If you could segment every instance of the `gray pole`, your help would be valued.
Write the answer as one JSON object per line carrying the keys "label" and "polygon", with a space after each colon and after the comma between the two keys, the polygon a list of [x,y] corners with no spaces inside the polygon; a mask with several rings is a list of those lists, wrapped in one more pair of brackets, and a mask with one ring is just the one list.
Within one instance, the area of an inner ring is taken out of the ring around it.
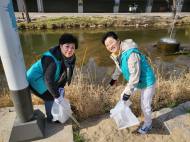
{"label": "gray pole", "polygon": [[23,9],[24,6],[22,5],[24,5],[22,0],[17,0],[18,11],[20,12],[24,12],[24,7]]}
{"label": "gray pole", "polygon": [[83,13],[83,0],[78,0],[78,13]]}
{"label": "gray pole", "polygon": [[44,117],[42,113],[40,111],[34,112],[33,109],[30,92],[29,85],[26,78],[26,71],[23,56],[21,47],[19,37],[17,30],[16,20],[13,9],[12,0],[1,0],[0,3],[0,54],[3,66],[7,80],[9,88],[11,93],[11,97],[16,111],[17,117],[15,120],[10,139],[11,142],[14,141],[14,142],[19,141],[35,139],[44,137],[43,136],[44,122]]}
{"label": "gray pole", "polygon": [[147,0],[146,11],[146,13],[151,13],[153,4],[153,0]]}
{"label": "gray pole", "polygon": [[113,13],[118,13],[119,11],[120,0],[114,0],[115,3],[113,7]]}
{"label": "gray pole", "polygon": [[30,92],[28,87],[28,83],[26,79],[26,72],[23,57],[22,51],[20,46],[20,42],[17,30],[16,21],[13,10],[10,0],[1,0],[0,5],[0,41],[1,39],[0,46],[0,53],[2,62],[7,80],[9,88],[11,92],[12,101],[13,101],[17,113],[18,119],[19,117],[20,122],[25,122],[29,121],[32,117],[33,113],[33,109],[32,105]]}
{"label": "gray pole", "polygon": [[43,0],[37,0],[38,13],[39,12],[44,12]]}

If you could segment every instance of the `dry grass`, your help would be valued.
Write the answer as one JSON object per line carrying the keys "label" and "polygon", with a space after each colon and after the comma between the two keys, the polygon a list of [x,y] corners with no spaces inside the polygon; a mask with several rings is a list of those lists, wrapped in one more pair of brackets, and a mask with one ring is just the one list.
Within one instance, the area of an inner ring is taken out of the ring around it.
{"label": "dry grass", "polygon": [[159,108],[167,106],[172,107],[176,105],[185,101],[189,101],[190,99],[190,73],[185,73],[187,74],[183,74],[176,77],[177,76],[172,76],[168,79],[167,80],[160,77],[159,78],[157,85],[156,94],[154,98],[153,103],[154,109],[158,110]]}
{"label": "dry grass", "polygon": [[106,93],[105,88],[102,84],[95,84],[91,78],[87,75],[88,76],[84,76],[80,71],[77,71],[76,75],[75,75],[73,83],[68,87],[66,87],[66,96],[71,102],[72,107],[78,118],[87,118],[87,117],[99,114],[104,113],[109,105],[109,103],[114,99],[111,99],[111,94],[108,90]]}
{"label": "dry grass", "polygon": [[[0,98],[0,108],[4,107],[13,106],[13,102],[11,100],[9,93],[5,94],[7,95],[2,95]],[[43,101],[37,97],[33,95],[32,96],[32,100],[33,104],[38,105],[43,104]]]}
{"label": "dry grass", "polygon": [[9,106],[13,106],[12,101],[11,102],[8,88],[7,83],[4,82],[6,82],[6,78],[1,76],[0,79],[1,77],[0,83],[0,87],[1,85],[0,90],[0,108],[3,107]]}
{"label": "dry grass", "polygon": [[[119,100],[120,94],[125,86],[120,84],[120,85],[111,88],[107,91],[105,90],[106,86],[102,84],[96,84],[94,79],[92,79],[89,75],[83,74],[78,70],[77,70],[74,77],[73,81],[69,87],[67,86],[65,87],[66,91],[66,98],[69,98],[70,102],[71,102],[72,108],[78,119],[83,119],[108,112],[116,103]],[[156,93],[153,99],[153,110],[157,110],[164,107],[171,107],[183,102],[190,100],[190,73],[186,73],[177,77],[172,76],[168,79],[162,78],[160,74],[157,73],[158,78],[156,90]],[[140,108],[140,93],[138,92],[131,97],[133,103],[132,108],[135,114],[139,116],[141,111]],[[0,107],[12,106],[9,96],[4,94],[0,99]],[[32,99],[34,104],[42,104],[43,102],[39,99],[33,95]],[[2,92],[8,94],[8,91]]]}
{"label": "dry grass", "polygon": [[2,95],[0,98],[0,108],[9,106],[13,106],[13,104],[11,100],[9,95]]}
{"label": "dry grass", "polygon": [[[79,72],[77,72],[77,74],[74,79],[73,83],[68,87],[66,87],[66,97],[70,99],[72,105],[75,113],[78,117],[79,118],[83,119],[94,115],[101,114],[102,114],[109,111],[116,103],[119,100],[120,94],[125,86],[120,84],[119,86],[113,87],[107,91],[105,90],[105,86],[102,84],[96,84],[90,80],[87,76],[85,76]],[[160,74],[156,75],[158,76],[156,91],[156,93],[153,99],[153,110],[157,110],[164,107],[172,107],[180,103],[190,100],[190,73],[186,73],[186,74],[176,77],[172,76],[168,79],[166,79],[162,78]],[[132,108],[133,110],[136,115],[140,115],[141,110],[140,109],[140,93],[137,91],[131,98],[133,103]]]}

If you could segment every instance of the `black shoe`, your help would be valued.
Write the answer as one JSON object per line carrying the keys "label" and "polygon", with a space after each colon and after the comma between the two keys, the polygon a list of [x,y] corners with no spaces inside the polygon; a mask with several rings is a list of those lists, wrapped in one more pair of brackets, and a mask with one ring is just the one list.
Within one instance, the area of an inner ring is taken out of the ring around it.
{"label": "black shoe", "polygon": [[56,121],[52,121],[53,123],[57,123],[58,124],[61,122],[57,120]]}

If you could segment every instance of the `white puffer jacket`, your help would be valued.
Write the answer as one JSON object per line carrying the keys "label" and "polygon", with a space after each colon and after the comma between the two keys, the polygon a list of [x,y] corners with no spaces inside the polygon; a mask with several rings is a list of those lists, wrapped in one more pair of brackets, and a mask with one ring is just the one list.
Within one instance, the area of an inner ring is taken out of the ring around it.
{"label": "white puffer jacket", "polygon": [[[127,63],[126,61],[126,66],[128,66],[130,74],[130,77],[128,82],[123,92],[124,93],[130,95],[132,95],[134,90],[136,87],[139,81],[140,75],[140,56],[136,53],[132,53],[129,58],[128,61]],[[122,53],[132,48],[138,48],[137,44],[131,39],[126,39],[120,43],[120,47],[121,53]],[[122,72],[121,71],[119,64],[119,57],[115,56],[112,53],[111,55],[111,60],[112,58],[116,65],[116,67],[114,73],[112,75],[112,79],[117,80]]]}

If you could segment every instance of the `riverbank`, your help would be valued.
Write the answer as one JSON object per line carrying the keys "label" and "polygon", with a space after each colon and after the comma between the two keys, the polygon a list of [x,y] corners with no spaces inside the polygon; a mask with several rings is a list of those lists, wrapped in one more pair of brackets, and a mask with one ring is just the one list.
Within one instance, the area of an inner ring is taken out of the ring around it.
{"label": "riverbank", "polygon": [[[34,30],[55,29],[64,29],[79,28],[83,29],[90,28],[100,28],[121,27],[133,27],[140,28],[138,27],[148,28],[153,27],[162,28],[167,27],[172,24],[173,20],[173,14],[171,13],[116,13],[118,14],[112,13],[29,13],[30,17],[32,21],[31,23],[26,23],[22,17],[22,13],[15,13],[17,21],[18,29],[23,30],[27,29],[28,30]],[[190,13],[179,13],[176,22],[176,26],[182,26],[189,25],[190,23]]]}

